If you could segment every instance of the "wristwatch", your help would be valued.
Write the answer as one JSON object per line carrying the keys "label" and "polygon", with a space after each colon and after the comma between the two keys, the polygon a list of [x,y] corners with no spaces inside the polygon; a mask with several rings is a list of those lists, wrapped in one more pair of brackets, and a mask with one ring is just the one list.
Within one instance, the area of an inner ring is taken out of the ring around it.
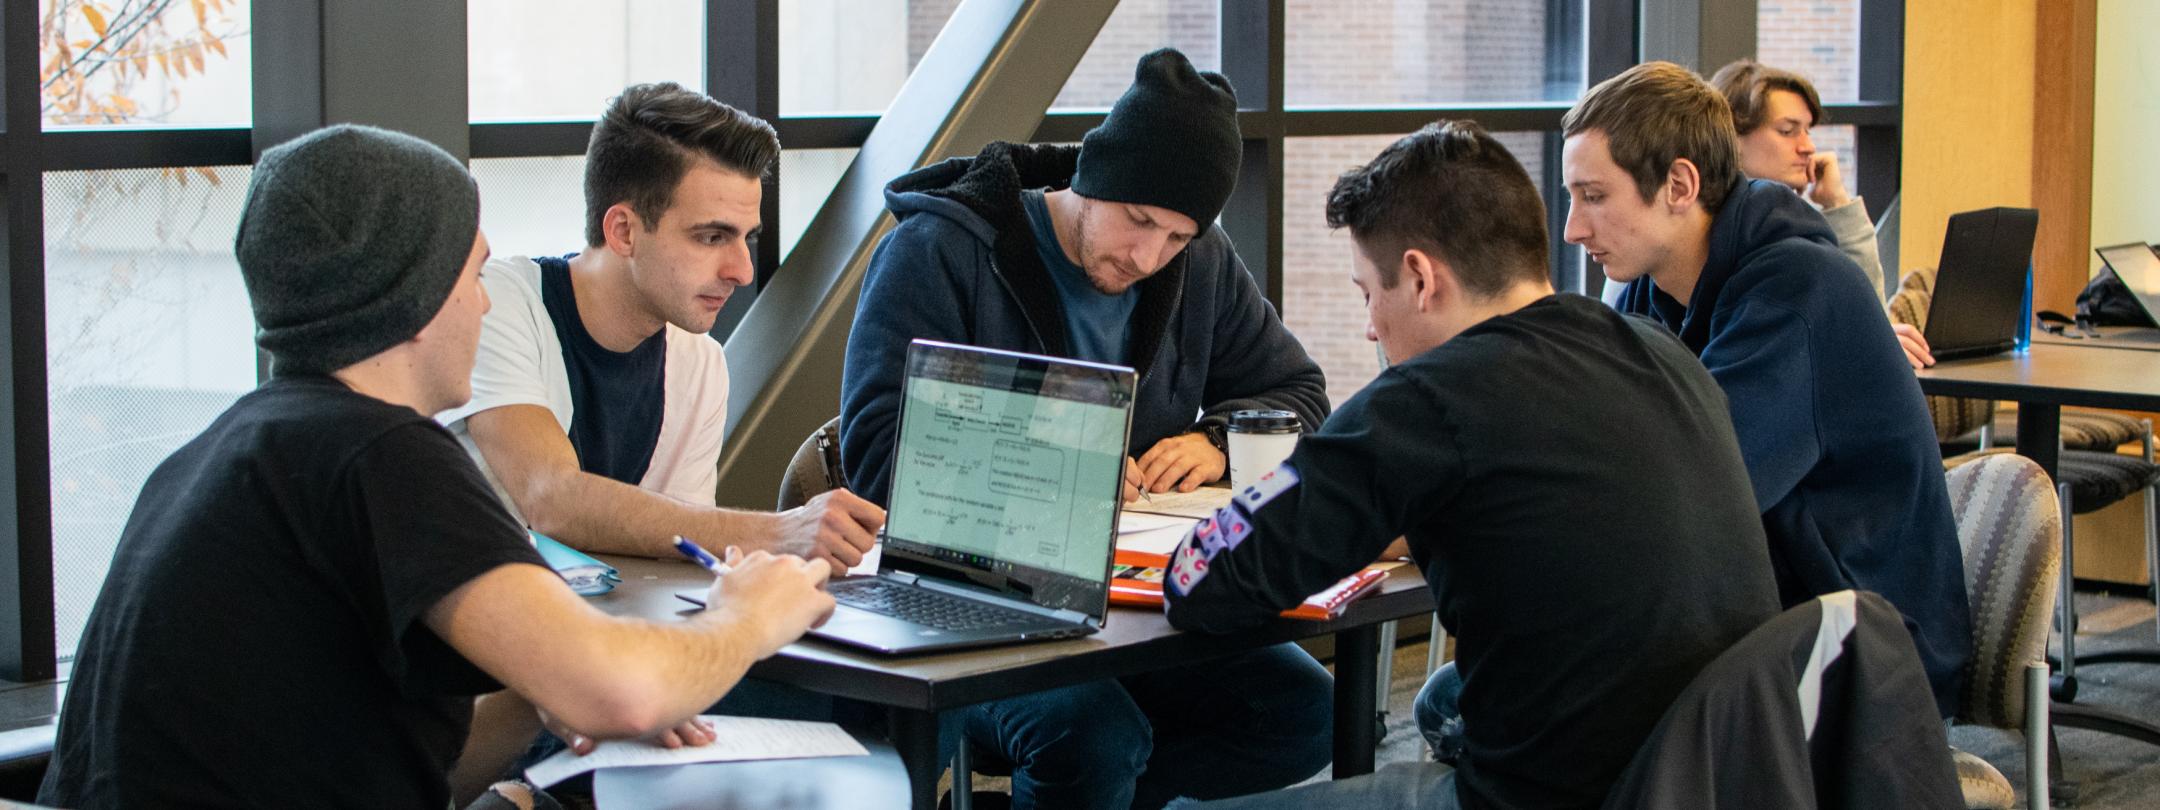
{"label": "wristwatch", "polygon": [[1227,456],[1227,444],[1226,427],[1223,423],[1210,421],[1198,424],[1195,431],[1204,436],[1217,451]]}

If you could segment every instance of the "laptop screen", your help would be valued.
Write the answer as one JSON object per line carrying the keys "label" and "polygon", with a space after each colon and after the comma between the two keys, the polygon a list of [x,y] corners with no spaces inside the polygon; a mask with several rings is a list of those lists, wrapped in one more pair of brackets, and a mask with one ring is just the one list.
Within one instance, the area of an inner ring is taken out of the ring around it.
{"label": "laptop screen", "polygon": [[2106,264],[2122,282],[2139,300],[2149,316],[2160,322],[2160,258],[2143,242],[2097,248],[2097,252]]}
{"label": "laptop screen", "polygon": [[917,340],[910,347],[887,523],[885,558],[893,568],[961,579],[1048,607],[1101,615],[1107,602],[1107,581],[1114,540],[1134,383],[1131,369]]}

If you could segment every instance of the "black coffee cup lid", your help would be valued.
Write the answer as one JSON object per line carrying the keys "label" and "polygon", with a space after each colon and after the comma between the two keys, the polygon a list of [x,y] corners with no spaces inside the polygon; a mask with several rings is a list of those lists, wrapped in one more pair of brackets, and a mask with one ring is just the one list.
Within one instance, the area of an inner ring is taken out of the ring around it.
{"label": "black coffee cup lid", "polygon": [[1230,420],[1230,428],[1235,431],[1248,432],[1284,432],[1300,430],[1302,426],[1299,418],[1295,413],[1285,410],[1239,410],[1232,413]]}

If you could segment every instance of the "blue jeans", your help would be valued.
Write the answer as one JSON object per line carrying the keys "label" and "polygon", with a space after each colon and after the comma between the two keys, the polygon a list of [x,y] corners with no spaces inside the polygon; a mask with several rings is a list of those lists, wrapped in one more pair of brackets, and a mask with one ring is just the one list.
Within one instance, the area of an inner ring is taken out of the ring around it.
{"label": "blue jeans", "polygon": [[1205,663],[990,702],[944,714],[941,731],[941,752],[948,760],[963,734],[983,769],[1012,768],[1013,808],[1087,808],[1093,810],[1152,810],[1179,796],[1218,798],[1272,790],[1299,782],[1327,766],[1332,756],[1332,678],[1316,660],[1294,645],[1284,644]]}
{"label": "blue jeans", "polygon": [[1417,725],[1437,761],[1451,764],[1457,762],[1465,748],[1459,705],[1459,699],[1463,684],[1454,662],[1448,662],[1435,672],[1421,689],[1414,702],[1414,717]]}

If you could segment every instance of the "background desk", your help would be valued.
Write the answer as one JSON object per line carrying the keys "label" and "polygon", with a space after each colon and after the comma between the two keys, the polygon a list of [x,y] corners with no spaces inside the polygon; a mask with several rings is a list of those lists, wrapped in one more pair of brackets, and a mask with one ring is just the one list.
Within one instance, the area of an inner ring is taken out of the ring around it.
{"label": "background desk", "polygon": [[2035,460],[2052,477],[2057,473],[2060,408],[2066,405],[2160,412],[2160,352],[2099,347],[2038,343],[2023,352],[1944,362],[1918,373],[1920,386],[1926,394],[2018,401],[2017,451]]}
{"label": "background desk", "polygon": [[[2054,480],[2059,466],[2060,409],[2065,405],[2160,412],[2160,352],[2036,342],[2027,351],[1945,362],[1917,373],[1921,388],[1926,394],[2018,401],[2017,452],[2034,460]],[[2091,707],[2057,701],[2052,708],[2052,719],[2060,725],[2098,730],[2160,744],[2160,725]],[[2077,656],[2078,665],[2130,662],[2153,663],[2160,660],[2142,650]],[[2075,683],[2064,684],[2058,676],[2057,696],[2074,699]],[[2067,588],[2070,580],[2066,558],[2062,599],[2069,605],[2074,598]]]}
{"label": "background desk", "polygon": [[[1435,608],[1423,578],[1407,566],[1396,571],[1377,593],[1359,600],[1338,620],[1327,622],[1277,620],[1247,632],[1218,637],[1174,631],[1159,611],[1113,608],[1103,631],[1085,638],[919,656],[884,657],[816,641],[799,642],[753,667],[749,676],[887,707],[892,742],[909,772],[913,806],[927,810],[936,806],[936,783],[944,767],[937,754],[937,714],[972,704],[1105,679],[1190,664],[1287,641],[1334,633],[1336,648],[1334,777],[1368,774],[1374,768],[1376,692],[1380,624],[1392,620],[1428,614]],[[623,582],[611,593],[590,600],[611,614],[662,620],[675,618],[690,606],[673,596],[683,589],[708,587],[711,574],[686,562],[610,556],[603,558],[622,572]]]}

